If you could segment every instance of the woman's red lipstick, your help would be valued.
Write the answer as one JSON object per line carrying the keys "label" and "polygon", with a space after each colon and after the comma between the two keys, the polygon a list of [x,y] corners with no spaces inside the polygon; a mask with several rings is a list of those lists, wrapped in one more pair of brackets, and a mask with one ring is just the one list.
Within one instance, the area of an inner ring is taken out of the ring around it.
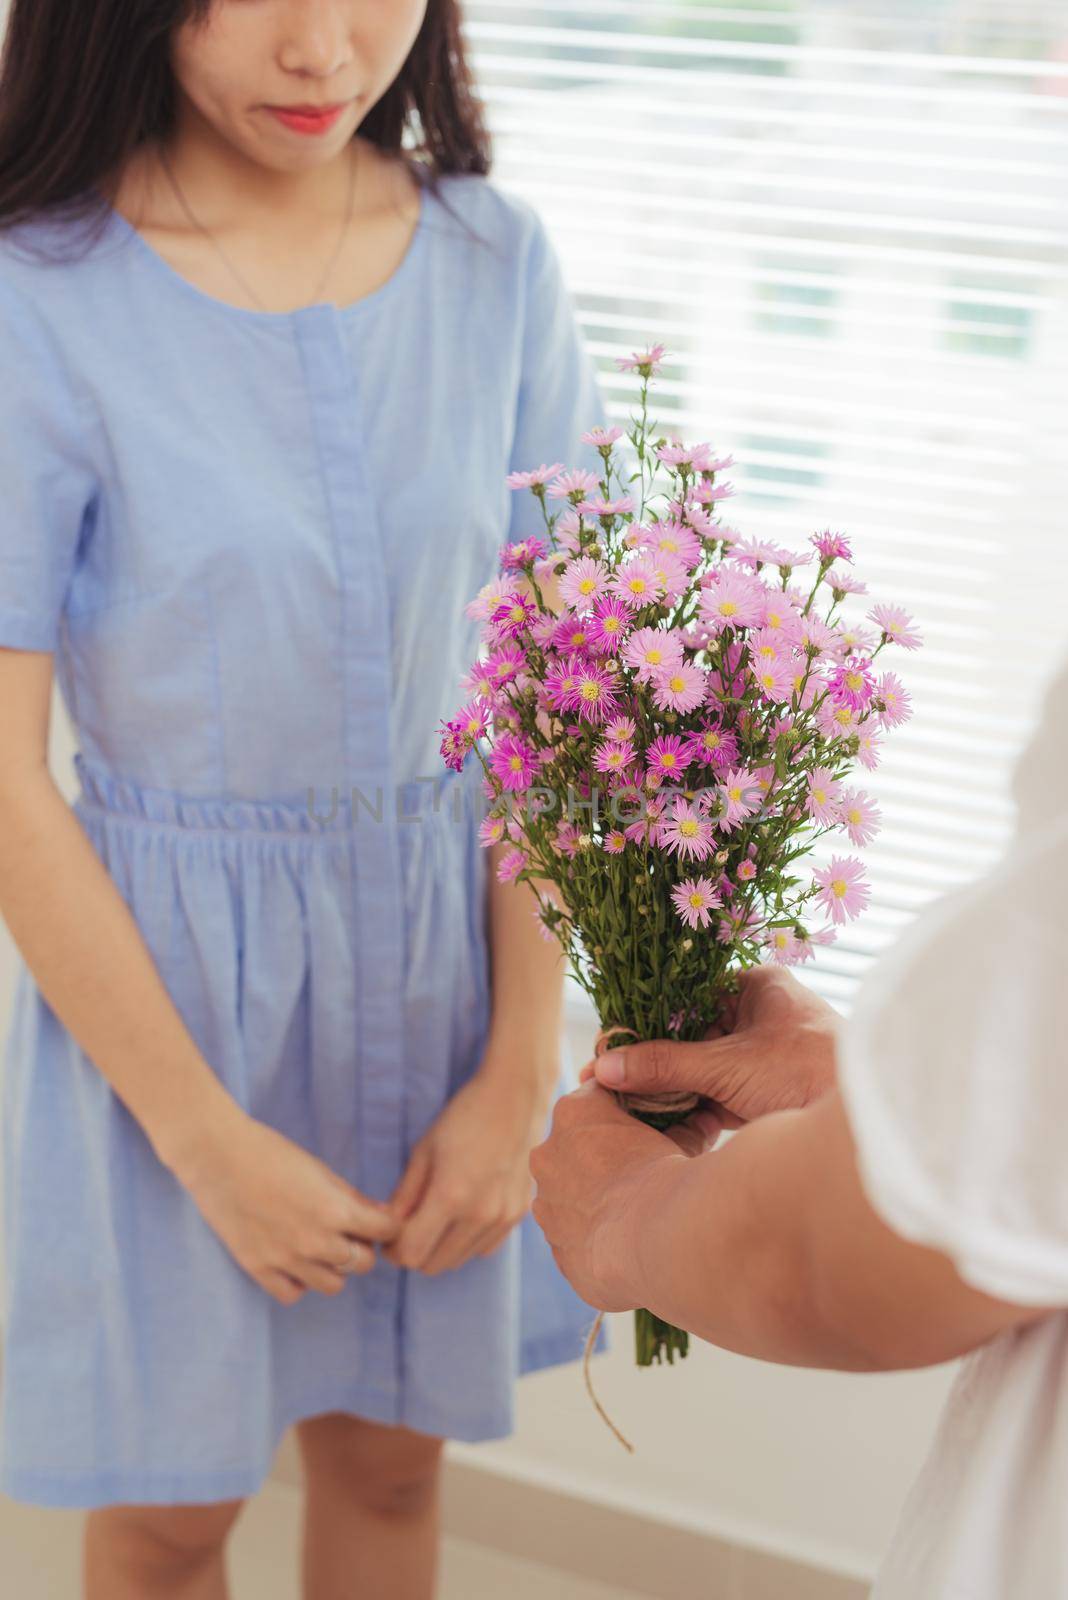
{"label": "woman's red lipstick", "polygon": [[318,108],[313,106],[301,107],[288,106],[284,107],[270,106],[264,107],[279,121],[294,131],[306,134],[322,133],[332,126],[345,108],[345,102],[331,106]]}

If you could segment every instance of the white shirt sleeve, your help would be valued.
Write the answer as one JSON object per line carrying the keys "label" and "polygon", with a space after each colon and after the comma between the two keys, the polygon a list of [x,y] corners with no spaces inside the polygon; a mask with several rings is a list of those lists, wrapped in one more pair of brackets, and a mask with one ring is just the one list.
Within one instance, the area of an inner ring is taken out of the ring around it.
{"label": "white shirt sleeve", "polygon": [[1009,850],[986,877],[938,902],[869,974],[843,1030],[838,1077],[868,1198],[885,1221],[901,1236],[946,1252],[965,1282],[1019,1305],[1068,1305],[1068,764],[1068,667],[1048,693],[1039,731],[1016,769],[1018,828]]}

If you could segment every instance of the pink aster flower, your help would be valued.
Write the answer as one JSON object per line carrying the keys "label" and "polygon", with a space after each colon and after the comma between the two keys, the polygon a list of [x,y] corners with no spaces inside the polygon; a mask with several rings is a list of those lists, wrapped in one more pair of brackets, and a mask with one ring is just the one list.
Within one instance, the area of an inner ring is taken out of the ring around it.
{"label": "pink aster flower", "polygon": [[501,842],[505,834],[505,821],[503,817],[490,815],[483,819],[478,828],[478,837],[480,845],[485,848]]}
{"label": "pink aster flower", "polygon": [[603,848],[607,853],[617,855],[624,852],[626,844],[626,837],[621,829],[612,829],[604,837]]}
{"label": "pink aster flower", "polygon": [[736,876],[739,882],[744,883],[750,882],[754,880],[757,874],[756,863],[751,859],[747,858],[739,863],[736,872]]}
{"label": "pink aster flower", "polygon": [[702,618],[715,635],[727,628],[751,627],[760,624],[764,611],[766,592],[760,582],[744,574],[721,570],[717,581],[702,588],[699,605]]}
{"label": "pink aster flower", "polygon": [[720,898],[711,881],[705,877],[684,879],[672,891],[672,900],[678,915],[689,928],[707,927],[711,919],[710,912],[720,904]]}
{"label": "pink aster flower", "polygon": [[732,467],[735,463],[734,457],[729,455],[718,458],[712,444],[703,444],[699,447],[700,453],[699,459],[695,454],[695,463],[703,474],[713,475],[717,472]]}
{"label": "pink aster flower", "polygon": [[555,613],[542,612],[532,621],[530,629],[532,641],[544,649],[552,645],[555,633],[559,623],[559,619]]}
{"label": "pink aster flower", "polygon": [[582,652],[572,652],[561,660],[554,661],[547,669],[544,682],[545,695],[550,706],[561,712],[576,710],[576,697],[580,672],[590,661]]}
{"label": "pink aster flower", "polygon": [[588,495],[577,503],[576,509],[579,513],[593,517],[606,519],[623,516],[633,511],[634,507],[633,495],[627,494],[615,500],[606,500],[603,495]]}
{"label": "pink aster flower", "polygon": [[586,555],[569,563],[559,580],[559,592],[565,603],[577,612],[589,611],[596,600],[607,591],[610,574],[604,563]]}
{"label": "pink aster flower", "polygon": [[705,670],[685,662],[656,671],[652,680],[652,695],[655,703],[660,710],[672,710],[683,713],[692,710],[704,701],[707,690],[707,675]]}
{"label": "pink aster flower", "polygon": [[507,732],[499,738],[489,758],[490,768],[507,790],[518,790],[528,788],[533,781],[538,768],[535,752],[523,738]]}
{"label": "pink aster flower", "polygon": [[769,765],[752,770],[751,779],[758,791],[760,799],[760,805],[775,790],[781,787],[773,765]]}
{"label": "pink aster flower", "polygon": [[678,776],[684,772],[689,760],[687,747],[682,738],[676,735],[665,735],[659,737],[649,745],[646,753],[647,769],[664,777]]}
{"label": "pink aster flower", "polygon": [[784,966],[797,964],[805,958],[795,931],[791,928],[775,927],[767,930],[763,942],[769,953],[770,959],[776,964]]}
{"label": "pink aster flower", "polygon": [[613,677],[600,666],[591,662],[587,662],[578,669],[572,704],[583,721],[599,724],[618,710],[618,694]]}
{"label": "pink aster flower", "polygon": [[801,643],[811,656],[815,658],[832,650],[836,646],[838,638],[837,633],[813,612],[802,618],[800,623]]}
{"label": "pink aster flower", "polygon": [[634,371],[647,378],[655,375],[666,352],[666,347],[661,344],[655,344],[642,351],[633,351],[630,357],[615,357],[619,371]]}
{"label": "pink aster flower", "polygon": [[912,714],[911,697],[894,673],[886,673],[879,680],[875,690],[875,704],[879,722],[885,727],[895,727],[909,720]]}
{"label": "pink aster flower", "polygon": [[839,803],[839,821],[846,830],[852,843],[859,847],[865,847],[878,833],[881,820],[881,811],[872,799],[859,789],[842,790]]}
{"label": "pink aster flower", "polygon": [[831,770],[827,768],[816,768],[808,776],[808,792],[805,807],[806,812],[818,822],[822,824],[832,824],[838,820],[838,803],[841,793],[841,784],[835,779]]}
{"label": "pink aster flower", "polygon": [[833,671],[828,681],[828,687],[832,696],[837,702],[846,704],[855,709],[861,709],[868,704],[873,692],[874,680],[870,662],[862,657],[849,657]]}
{"label": "pink aster flower", "polygon": [[631,743],[607,740],[596,748],[594,755],[594,764],[597,771],[604,773],[621,773],[627,771],[636,758],[636,753]]}
{"label": "pink aster flower", "polygon": [[703,546],[696,532],[680,520],[654,522],[649,531],[645,541],[653,554],[664,554],[673,556],[691,572],[703,555]]}
{"label": "pink aster flower", "polygon": [[574,857],[582,847],[582,843],[584,836],[579,828],[574,824],[562,819],[557,823],[556,831],[551,846],[555,853],[564,855],[570,859]]}
{"label": "pink aster flower", "polygon": [[703,483],[695,488],[695,493],[700,495],[701,500],[707,504],[718,502],[733,496],[735,492],[733,485],[727,482],[717,483]]}
{"label": "pink aster flower", "polygon": [[650,552],[648,556],[660,585],[660,600],[667,605],[674,605],[687,589],[690,581],[689,568],[677,557],[663,550],[654,552]]}
{"label": "pink aster flower", "polygon": [[639,555],[622,563],[617,569],[611,581],[613,591],[633,612],[656,602],[662,591],[662,586],[653,561],[647,555]]}
{"label": "pink aster flower", "polygon": [[739,752],[737,738],[732,731],[723,729],[718,721],[711,720],[691,735],[687,751],[689,760],[720,768],[729,767],[737,761]]}
{"label": "pink aster flower", "polygon": [[860,723],[857,713],[853,707],[827,699],[822,702],[816,714],[817,726],[824,737],[833,740],[846,737],[858,731]]}
{"label": "pink aster flower", "polygon": [[850,857],[833,857],[826,868],[818,869],[813,874],[814,882],[819,886],[817,898],[836,924],[858,916],[868,903],[870,896],[870,887],[864,878],[862,862]]}
{"label": "pink aster flower", "polygon": [[531,620],[537,613],[537,608],[533,601],[520,593],[512,593],[505,596],[493,610],[490,619],[495,626],[498,637],[515,639],[529,624]]}
{"label": "pink aster flower", "polygon": [[868,770],[874,770],[878,767],[881,757],[881,741],[877,731],[867,727],[862,727],[857,732],[858,747],[857,752],[857,760]]}
{"label": "pink aster flower", "polygon": [[616,652],[627,633],[631,619],[630,610],[619,598],[610,595],[597,600],[592,618],[589,622],[589,643],[591,648],[602,653]]}
{"label": "pink aster flower", "polygon": [[452,770],[461,771],[464,767],[469,748],[454,722],[445,722],[441,726],[440,752],[445,765]]}
{"label": "pink aster flower", "polygon": [[800,616],[796,607],[780,592],[771,591],[766,594],[759,623],[762,634],[773,634],[783,639],[786,644],[797,644],[801,637]]}
{"label": "pink aster flower", "polygon": [[793,654],[788,642],[780,631],[766,627],[760,627],[749,634],[747,642],[750,659],[789,659]]}
{"label": "pink aster flower", "polygon": [[862,595],[867,593],[867,584],[841,569],[831,568],[825,573],[822,581],[833,591],[835,600],[840,602],[847,594],[856,595]]}
{"label": "pink aster flower", "polygon": [[751,672],[764,699],[772,703],[778,703],[790,700],[794,692],[794,667],[775,654],[769,656],[764,654],[751,662]]}
{"label": "pink aster flower", "polygon": [[697,812],[682,796],[676,798],[672,812],[662,825],[660,832],[660,843],[671,852],[682,857],[692,857],[703,862],[715,847],[713,826],[708,817]]}
{"label": "pink aster flower", "polygon": [[521,849],[513,848],[502,855],[497,865],[496,872],[497,879],[503,883],[514,882],[527,865],[527,860],[525,854]]}
{"label": "pink aster flower", "polygon": [[[726,497],[719,490],[726,488],[729,496],[733,491],[729,485],[718,485],[706,479],[690,487],[690,499],[698,506],[707,506]],[[736,530],[725,527],[721,533],[718,529],[713,532],[716,538],[726,538],[728,543],[733,543],[739,536]],[[727,457],[719,464],[723,469],[734,464],[733,458]]]}
{"label": "pink aster flower", "polygon": [[488,621],[493,611],[504,597],[512,592],[510,583],[502,577],[497,577],[481,587],[476,596],[464,606],[465,615],[475,620],[484,622]]}
{"label": "pink aster flower", "polygon": [[591,628],[588,620],[576,616],[574,612],[568,610],[562,613],[556,625],[552,640],[553,647],[562,652],[582,652],[590,647]]}
{"label": "pink aster flower", "polygon": [[526,664],[526,657],[523,651],[515,645],[506,645],[498,650],[490,653],[485,664],[489,681],[498,686],[511,682]]}
{"label": "pink aster flower", "polygon": [[718,941],[725,944],[748,942],[755,938],[761,926],[760,917],[756,912],[739,908],[720,920],[716,936]]}
{"label": "pink aster flower", "polygon": [[580,436],[580,442],[591,444],[597,447],[613,445],[623,434],[624,430],[618,425],[605,426],[599,425],[592,428]]}
{"label": "pink aster flower", "polygon": [[488,733],[488,712],[485,706],[481,706],[476,702],[471,702],[464,706],[451,723],[467,741],[469,747]]}
{"label": "pink aster flower", "polygon": [[729,552],[730,558],[755,571],[766,565],[773,565],[791,572],[797,567],[806,565],[813,560],[811,552],[796,553],[769,540],[751,538],[735,543]]}
{"label": "pink aster flower", "polygon": [[636,733],[636,724],[633,719],[625,716],[618,716],[610,719],[604,726],[603,733],[606,740],[617,742],[626,742],[633,739]]}
{"label": "pink aster flower", "polygon": [[840,533],[833,533],[829,530],[812,536],[810,541],[819,553],[822,561],[829,562],[839,560],[853,561],[853,554],[848,538]]}
{"label": "pink aster flower", "polygon": [[584,501],[587,495],[598,488],[597,474],[590,469],[580,468],[560,473],[548,489],[549,498],[560,499],[565,498],[570,501],[568,514],[574,512],[576,529],[578,524],[577,503]]}
{"label": "pink aster flower", "polygon": [[872,630],[860,624],[845,622],[840,624],[837,630],[836,652],[843,657],[855,654],[869,655],[878,641],[878,635]]}
{"label": "pink aster flower", "polygon": [[562,470],[563,462],[550,465],[543,464],[538,468],[527,471],[518,471],[510,473],[506,479],[507,488],[516,489],[545,487],[551,479]]}
{"label": "pink aster flower", "polygon": [[684,657],[682,641],[675,632],[645,626],[630,634],[623,647],[623,660],[635,670],[638,683],[650,681],[658,670],[682,665]]}
{"label": "pink aster flower", "polygon": [[901,607],[880,604],[873,607],[867,614],[881,631],[885,642],[898,644],[909,650],[919,648],[922,643],[922,636],[915,629],[911,615]]}
{"label": "pink aster flower", "polygon": [[483,700],[491,707],[497,697],[498,691],[487,661],[477,660],[466,673],[461,676],[460,683],[461,691],[468,696]]}
{"label": "pink aster flower", "polygon": [[654,453],[665,464],[677,467],[685,467],[690,474],[695,474],[699,469],[698,462],[707,458],[711,446],[704,443],[688,446],[676,435],[671,443],[656,447]]}
{"label": "pink aster flower", "polygon": [[525,566],[548,556],[548,548],[544,541],[535,537],[529,537],[520,541],[504,544],[500,557],[500,564],[503,570],[508,571],[520,570]]}
{"label": "pink aster flower", "polygon": [[730,831],[760,808],[763,797],[759,786],[754,780],[753,775],[743,768],[727,770],[718,789],[722,810],[720,825],[725,831]]}

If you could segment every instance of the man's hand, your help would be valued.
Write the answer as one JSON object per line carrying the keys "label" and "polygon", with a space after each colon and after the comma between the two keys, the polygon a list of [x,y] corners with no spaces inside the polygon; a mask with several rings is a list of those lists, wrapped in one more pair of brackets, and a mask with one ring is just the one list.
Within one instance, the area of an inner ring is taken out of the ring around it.
{"label": "man's hand", "polygon": [[532,1213],[552,1249],[558,1265],[582,1298],[595,1308],[612,1311],[631,1309],[641,1304],[640,1276],[634,1250],[642,1208],[655,1208],[661,1183],[710,1145],[691,1129],[672,1130],[678,1138],[658,1132],[624,1111],[612,1096],[590,1081],[555,1103],[550,1137],[531,1152],[530,1169],[538,1186]]}
{"label": "man's hand", "polygon": [[702,1042],[682,1043],[660,1040],[610,1050],[581,1069],[582,1082],[594,1077],[603,1087],[647,1093],[686,1089],[702,1094],[708,1104],[693,1117],[699,1129],[711,1136],[717,1124],[733,1128],[773,1111],[804,1108],[834,1087],[838,1013],[782,968],[762,965],[746,971],[724,1017],[727,1031],[717,1025]]}

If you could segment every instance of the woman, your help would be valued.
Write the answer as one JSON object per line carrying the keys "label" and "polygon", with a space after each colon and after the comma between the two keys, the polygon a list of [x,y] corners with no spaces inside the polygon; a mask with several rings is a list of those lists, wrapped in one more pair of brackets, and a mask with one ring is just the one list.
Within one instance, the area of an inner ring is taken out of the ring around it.
{"label": "woman", "polygon": [[[225,1535],[295,1422],[308,1478],[304,1581],[311,1595],[427,1596],[433,1585],[441,1441],[506,1435],[516,1374],[579,1356],[589,1317],[529,1220],[528,1150],[541,1135],[558,1078],[559,961],[532,918],[533,899],[485,874],[478,782],[443,775],[437,733],[478,637],[462,601],[494,575],[501,540],[539,531],[533,497],[508,495],[507,472],[548,462],[599,465],[580,433],[605,417],[548,234],[528,203],[494,187],[453,0],[369,7],[360,0],[228,0],[131,8],[119,0],[15,0],[0,87],[0,483],[0,907],[23,958],[7,1047],[3,1128],[7,1272],[0,1489],[24,1501],[89,1508],[85,1580],[89,1597],[223,1596]],[[80,743],[73,813],[48,777],[45,758],[52,662]]]}

